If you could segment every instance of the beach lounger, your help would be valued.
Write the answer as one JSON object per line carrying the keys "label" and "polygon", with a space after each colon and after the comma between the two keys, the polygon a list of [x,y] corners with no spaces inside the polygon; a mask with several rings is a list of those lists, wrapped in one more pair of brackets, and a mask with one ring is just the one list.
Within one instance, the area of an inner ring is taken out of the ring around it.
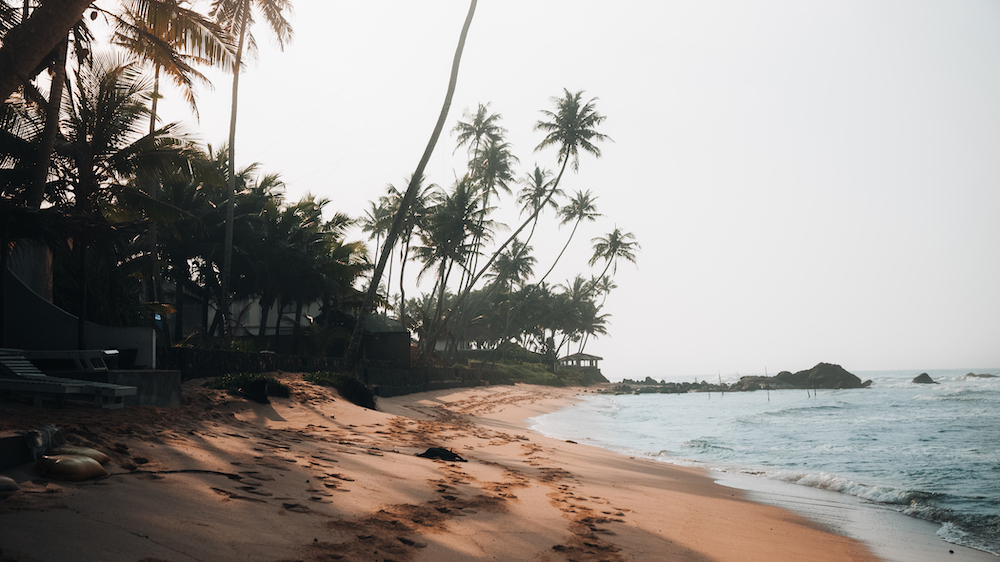
{"label": "beach lounger", "polygon": [[0,348],[0,390],[32,395],[34,406],[40,406],[43,395],[53,397],[59,405],[66,398],[93,398],[95,406],[107,409],[119,409],[124,407],[123,397],[136,395],[137,387],[49,376],[42,372],[26,358],[24,352],[14,349]]}

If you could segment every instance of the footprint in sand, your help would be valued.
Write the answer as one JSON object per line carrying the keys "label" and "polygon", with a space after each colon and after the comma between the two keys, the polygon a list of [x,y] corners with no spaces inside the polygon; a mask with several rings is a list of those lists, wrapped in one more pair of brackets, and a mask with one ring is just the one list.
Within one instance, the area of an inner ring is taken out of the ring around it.
{"label": "footprint in sand", "polygon": [[309,507],[296,503],[283,503],[282,506],[285,510],[298,513],[311,513],[312,511]]}

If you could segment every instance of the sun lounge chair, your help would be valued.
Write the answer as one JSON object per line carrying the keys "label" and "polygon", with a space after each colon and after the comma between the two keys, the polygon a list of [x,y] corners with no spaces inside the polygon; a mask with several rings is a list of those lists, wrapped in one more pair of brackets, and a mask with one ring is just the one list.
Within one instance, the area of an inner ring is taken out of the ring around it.
{"label": "sun lounge chair", "polygon": [[0,348],[0,391],[7,391],[32,395],[34,405],[39,407],[43,396],[51,396],[60,404],[64,398],[93,398],[95,406],[107,409],[118,409],[124,406],[123,397],[135,395],[137,391],[136,387],[49,376],[45,374],[26,358],[23,351],[14,349]]}

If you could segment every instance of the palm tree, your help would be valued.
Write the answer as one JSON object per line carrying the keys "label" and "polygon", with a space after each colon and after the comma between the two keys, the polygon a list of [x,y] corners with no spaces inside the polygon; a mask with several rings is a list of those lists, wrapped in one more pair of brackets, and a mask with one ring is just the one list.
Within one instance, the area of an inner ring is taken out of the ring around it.
{"label": "palm tree", "polygon": [[[37,145],[38,149],[35,158],[31,180],[26,196],[27,207],[38,210],[44,200],[46,187],[50,178],[52,154],[59,131],[59,126],[63,102],[63,91],[67,85],[67,65],[71,44],[79,66],[81,63],[91,64],[91,47],[93,36],[84,21],[80,20],[74,24],[70,32],[50,54],[48,68],[52,74],[48,98],[45,103],[38,103],[44,108],[45,120],[43,129]],[[26,82],[24,88],[24,98],[41,99],[41,94],[34,91]]]}
{"label": "palm tree", "polygon": [[448,89],[435,127],[415,171],[411,177],[411,181],[401,202],[386,242],[373,274],[371,283],[361,306],[346,356],[348,361],[353,363],[356,359],[367,318],[372,308],[384,268],[390,252],[403,227],[408,210],[419,190],[418,181],[423,178],[423,173],[429,160],[446,121],[457,82],[458,72],[465,43],[477,4],[477,0],[470,0],[470,7],[465,20],[453,60]]}
{"label": "palm tree", "polygon": [[[474,159],[472,165],[472,176],[478,185],[481,208],[480,221],[484,221],[490,207],[490,200],[493,195],[499,197],[498,187],[510,195],[511,191],[508,184],[515,180],[512,168],[517,159],[510,151],[510,144],[503,141],[499,134],[490,137]],[[471,279],[471,274],[476,271],[482,239],[477,237],[474,241],[474,250],[471,255],[472,260],[467,266],[468,278]],[[465,274],[463,274],[463,282],[459,285],[460,290],[464,288]],[[483,230],[481,224],[479,230]]]}
{"label": "palm tree", "polygon": [[383,197],[376,201],[369,202],[369,209],[365,213],[361,220],[362,231],[369,234],[369,239],[375,238],[375,253],[377,254],[381,248],[381,239],[387,233],[391,223],[392,216],[388,199]]}
{"label": "palm tree", "polygon": [[285,17],[285,12],[291,10],[291,3],[287,0],[214,0],[211,15],[231,36],[238,39],[235,58],[232,69],[233,78],[230,127],[228,145],[229,149],[228,158],[229,179],[223,263],[221,274],[222,294],[222,311],[225,323],[224,330],[228,334],[229,312],[228,308],[232,257],[233,227],[235,208],[235,156],[237,112],[239,78],[244,54],[253,55],[256,51],[256,41],[249,29],[254,22],[253,16],[254,8],[261,13],[278,41],[279,47],[283,49],[285,43],[291,39],[293,29]]}
{"label": "palm tree", "polygon": [[[491,222],[482,220],[482,213],[469,176],[465,176],[457,182],[452,192],[448,193],[439,191],[435,196],[435,201],[421,225],[420,238],[422,245],[415,248],[415,256],[425,264],[420,275],[436,268],[435,291],[438,295],[435,319],[439,325],[448,281],[456,264],[462,266],[467,262],[469,255],[475,251],[474,243],[469,242],[470,236],[472,240],[488,238]],[[424,342],[428,350],[432,349],[435,342],[433,338],[428,342]]]}
{"label": "palm tree", "polygon": [[[168,173],[183,165],[193,154],[176,125],[170,124],[149,134],[142,134],[141,124],[148,116],[149,110],[146,104],[150,95],[150,85],[134,63],[125,63],[107,56],[96,56],[92,66],[83,66],[76,75],[76,87],[67,103],[68,115],[63,124],[66,143],[58,149],[62,154],[60,175],[72,191],[75,213],[87,220],[101,225],[114,212],[120,212],[123,205],[134,203],[150,208],[155,206],[132,183],[138,178],[147,178]],[[81,284],[79,339],[83,340],[83,319],[87,315],[86,294],[86,273],[87,235],[79,236],[78,252]]]}
{"label": "palm tree", "polygon": [[[436,184],[423,185],[426,178],[421,178],[416,182],[419,187],[417,194],[407,211],[400,236],[402,241],[399,258],[400,262],[399,281],[400,298],[399,303],[398,316],[400,323],[405,329],[407,325],[406,316],[406,298],[404,278],[405,274],[405,267],[408,260],[411,243],[416,230],[427,214],[432,192],[441,188]],[[387,188],[386,198],[389,203],[388,207],[390,216],[394,216],[402,202],[403,194],[391,184]],[[412,182],[412,178],[406,182],[408,186]]]}
{"label": "palm tree", "polygon": [[624,259],[632,263],[636,263],[636,250],[642,249],[632,233],[623,232],[616,226],[613,231],[605,237],[592,238],[594,253],[588,263],[592,266],[602,259],[606,261],[606,266],[599,277],[604,278],[609,268],[612,268],[612,276],[616,273],[618,259]]}
{"label": "palm tree", "polygon": [[482,269],[473,275],[466,288],[456,300],[455,308],[460,309],[475,284],[488,270],[503,250],[530,224],[536,219],[541,210],[547,206],[555,194],[565,170],[572,163],[573,171],[578,171],[580,151],[590,153],[597,157],[601,156],[600,148],[594,143],[610,139],[605,135],[597,132],[596,127],[604,121],[605,117],[597,112],[594,106],[595,98],[585,103],[581,101],[583,91],[573,94],[564,89],[564,97],[552,99],[556,106],[556,111],[542,110],[542,114],[550,120],[539,120],[535,126],[536,130],[547,131],[547,135],[537,147],[535,151],[558,144],[560,170],[547,194],[534,211],[506,241],[498,247]]}
{"label": "palm tree", "polygon": [[[114,42],[153,66],[154,77],[149,126],[150,133],[156,129],[160,75],[161,71],[176,84],[197,116],[197,109],[194,88],[194,81],[212,87],[208,79],[194,68],[194,64],[231,67],[235,58],[235,49],[220,26],[195,11],[182,7],[177,0],[129,0],[125,3],[123,16],[117,16]],[[149,241],[153,258],[152,281],[152,301],[162,300],[156,224],[150,223]],[[154,181],[149,184],[149,194],[154,200],[158,198],[159,185]]]}
{"label": "palm tree", "polygon": [[532,248],[516,239],[505,252],[495,261],[486,277],[492,280],[490,284],[493,291],[506,292],[523,286],[524,282],[531,276],[536,260],[531,254]]}
{"label": "palm tree", "polygon": [[153,102],[150,121],[151,128],[155,128],[159,90],[159,78],[161,72],[177,86],[197,116],[196,97],[194,87],[196,82],[204,86],[212,87],[207,78],[196,69],[195,65],[215,66],[229,69],[233,68],[236,54],[229,37],[219,24],[210,20],[201,14],[182,6],[178,0],[125,0],[123,14],[115,17],[116,28],[113,41],[142,60],[152,65],[154,69]]}
{"label": "palm tree", "polygon": [[498,124],[501,119],[501,114],[489,113],[489,103],[484,104],[479,103],[475,116],[467,112],[463,115],[468,121],[459,121],[453,130],[457,134],[456,145],[456,150],[467,144],[471,160],[474,161],[479,152],[480,144],[491,141],[498,142],[507,131]]}
{"label": "palm tree", "polygon": [[575,196],[570,201],[570,202],[559,210],[560,224],[563,225],[571,221],[575,223],[566,243],[547,272],[542,276],[541,280],[544,280],[552,271],[561,258],[568,247],[576,231],[579,224],[584,220],[594,222],[601,214],[597,212],[595,203],[596,199],[588,189],[586,192],[577,191]]}
{"label": "palm tree", "polygon": [[519,194],[517,201],[520,207],[522,216],[525,212],[532,214],[535,218],[528,236],[525,241],[526,244],[532,239],[541,211],[546,206],[558,210],[558,203],[554,200],[554,196],[559,196],[563,193],[561,189],[556,188],[552,197],[548,197],[549,191],[553,189],[554,179],[549,179],[552,174],[549,170],[543,169],[536,165],[533,172],[527,175],[523,181],[525,186]]}

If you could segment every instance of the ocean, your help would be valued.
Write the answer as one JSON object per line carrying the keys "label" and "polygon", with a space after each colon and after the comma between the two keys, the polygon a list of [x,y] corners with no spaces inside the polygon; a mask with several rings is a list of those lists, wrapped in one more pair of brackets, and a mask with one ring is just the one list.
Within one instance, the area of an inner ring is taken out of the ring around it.
{"label": "ocean", "polygon": [[[874,381],[869,389],[807,391],[793,390],[711,393],[619,395],[585,395],[573,406],[532,419],[529,427],[548,436],[594,445],[626,454],[708,469],[723,484],[761,493],[753,499],[776,503],[802,512],[847,535],[885,534],[885,530],[873,530],[872,518],[887,510],[935,524],[936,537],[953,544],[1000,556],[1000,378],[967,377],[967,373],[1000,375],[1000,369],[956,369],[950,370],[854,372],[858,377]],[[924,371],[940,384],[915,384],[910,381]],[[846,506],[859,512],[847,518],[842,513]]]}

